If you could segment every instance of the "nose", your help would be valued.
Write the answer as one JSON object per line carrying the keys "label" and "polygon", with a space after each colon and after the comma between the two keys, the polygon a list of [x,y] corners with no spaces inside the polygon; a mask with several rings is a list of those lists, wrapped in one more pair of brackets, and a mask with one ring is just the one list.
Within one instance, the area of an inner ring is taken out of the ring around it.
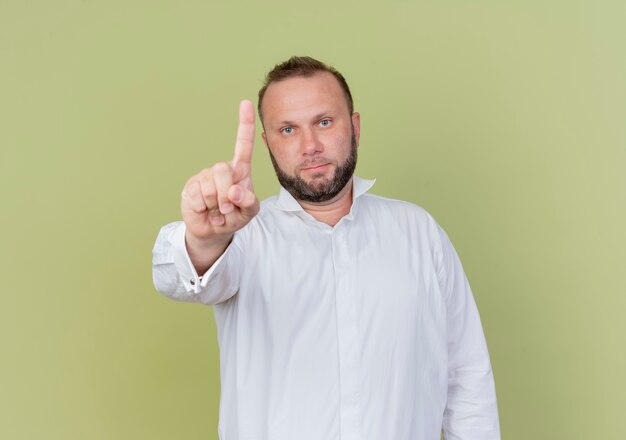
{"label": "nose", "polygon": [[312,130],[305,130],[301,140],[302,144],[301,146],[303,155],[315,155],[320,153],[324,151],[324,147],[317,134]]}

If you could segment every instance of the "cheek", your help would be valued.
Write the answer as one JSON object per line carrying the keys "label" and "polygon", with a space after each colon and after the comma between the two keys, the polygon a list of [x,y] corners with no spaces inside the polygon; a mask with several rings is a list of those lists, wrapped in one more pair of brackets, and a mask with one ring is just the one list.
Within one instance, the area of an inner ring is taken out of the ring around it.
{"label": "cheek", "polygon": [[282,170],[286,171],[290,173],[294,170],[297,164],[297,158],[294,153],[294,149],[289,147],[288,145],[284,145],[272,145],[270,151],[274,157],[275,160]]}
{"label": "cheek", "polygon": [[338,145],[342,145],[340,146],[344,147],[349,144],[349,136],[347,136],[343,134],[339,135],[338,135],[336,140],[337,144]]}
{"label": "cheek", "polygon": [[351,139],[349,134],[341,133],[338,134],[334,134],[324,141],[326,152],[335,155],[335,158],[342,159],[348,156],[350,150],[351,144]]}

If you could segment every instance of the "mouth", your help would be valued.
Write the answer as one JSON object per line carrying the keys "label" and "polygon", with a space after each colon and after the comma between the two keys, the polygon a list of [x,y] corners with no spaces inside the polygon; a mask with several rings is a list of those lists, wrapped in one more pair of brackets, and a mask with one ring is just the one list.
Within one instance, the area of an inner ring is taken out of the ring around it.
{"label": "mouth", "polygon": [[302,168],[302,171],[312,172],[316,172],[321,171],[326,169],[330,164],[326,163],[322,164],[316,164],[312,166],[304,168]]}

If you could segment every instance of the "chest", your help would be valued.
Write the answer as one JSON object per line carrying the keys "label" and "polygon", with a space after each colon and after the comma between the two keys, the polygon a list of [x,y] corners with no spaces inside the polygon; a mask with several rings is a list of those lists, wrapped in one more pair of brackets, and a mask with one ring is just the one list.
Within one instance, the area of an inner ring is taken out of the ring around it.
{"label": "chest", "polygon": [[[361,316],[381,316],[404,319],[406,314],[413,315],[425,307],[432,309],[441,309],[440,298],[433,258],[427,238],[415,233],[406,232],[402,233],[392,227],[384,230],[374,227],[339,227],[332,228],[290,227],[268,234],[257,241],[247,254],[245,277],[243,281],[240,301],[249,302],[269,313],[292,314],[303,310],[314,312],[321,309],[329,314],[342,298],[347,298],[348,304]],[[308,316],[305,312],[298,316]]]}

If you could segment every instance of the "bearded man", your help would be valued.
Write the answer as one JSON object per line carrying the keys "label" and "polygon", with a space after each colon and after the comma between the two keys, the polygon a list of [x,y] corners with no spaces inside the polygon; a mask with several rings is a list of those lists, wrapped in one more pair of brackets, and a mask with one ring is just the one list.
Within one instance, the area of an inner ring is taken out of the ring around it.
{"label": "bearded man", "polygon": [[204,169],[187,181],[182,193],[181,211],[183,220],[162,227],[153,251],[153,280],[158,291],[175,300],[213,305],[218,331],[221,365],[220,440],[439,440],[442,429],[446,439],[500,439],[494,380],[478,311],[460,261],[445,233],[425,210],[413,204],[369,194],[374,182],[354,176],[360,133],[360,113],[353,111],[353,100],[347,82],[337,70],[309,57],[293,57],[272,69],[259,93],[258,109],[266,144],[281,187],[280,193],[260,203],[253,190],[251,170],[255,122],[253,103],[243,100],[233,160]]}

